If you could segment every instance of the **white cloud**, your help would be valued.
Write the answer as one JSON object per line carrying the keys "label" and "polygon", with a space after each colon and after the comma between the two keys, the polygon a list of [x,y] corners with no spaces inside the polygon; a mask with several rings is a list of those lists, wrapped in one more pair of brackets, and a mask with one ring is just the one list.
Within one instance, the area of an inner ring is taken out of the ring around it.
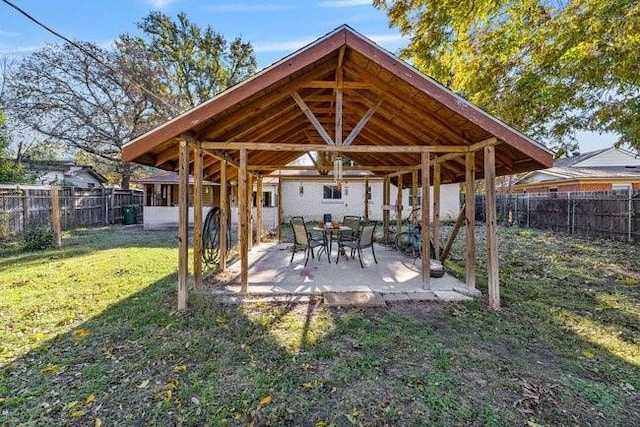
{"label": "white cloud", "polygon": [[232,3],[225,4],[221,4],[208,6],[206,9],[210,11],[224,13],[250,12],[263,11],[276,11],[297,9],[298,6],[289,4],[273,3]]}
{"label": "white cloud", "polygon": [[20,35],[20,33],[11,31],[6,31],[0,30],[0,37],[16,37]]}
{"label": "white cloud", "polygon": [[41,45],[36,45],[17,47],[6,48],[4,47],[0,47],[0,56],[4,55],[11,56],[19,56],[29,54],[44,47],[42,43]]}
{"label": "white cloud", "polygon": [[178,1],[179,0],[146,0],[146,3],[153,7],[154,8],[159,9],[163,9],[169,5]]}
{"label": "white cloud", "polygon": [[372,6],[372,0],[326,0],[319,2],[319,6],[325,8],[343,8],[365,6]]}

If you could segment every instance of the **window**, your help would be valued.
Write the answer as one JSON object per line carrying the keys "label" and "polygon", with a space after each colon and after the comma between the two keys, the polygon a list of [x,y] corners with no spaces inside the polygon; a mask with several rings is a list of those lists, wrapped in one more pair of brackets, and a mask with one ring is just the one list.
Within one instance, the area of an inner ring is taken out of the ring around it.
{"label": "window", "polygon": [[[420,190],[418,190],[417,195],[416,202],[418,202],[414,205],[420,207],[421,205],[421,194]],[[413,200],[413,196],[410,191],[409,197],[408,204],[411,208],[412,207],[414,206]]]}
{"label": "window", "polygon": [[556,193],[558,192],[558,188],[556,187],[549,187],[548,190],[549,193]]}
{"label": "window", "polygon": [[265,191],[264,193],[263,191],[263,207],[272,207],[273,205],[273,199],[272,197],[273,193],[269,191]]}
{"label": "window", "polygon": [[323,192],[323,198],[326,200],[338,200],[342,199],[342,193],[341,189],[337,186],[333,185],[324,185]]}
{"label": "window", "polygon": [[373,187],[369,186],[367,188],[367,200],[371,201],[372,199],[372,188]]}

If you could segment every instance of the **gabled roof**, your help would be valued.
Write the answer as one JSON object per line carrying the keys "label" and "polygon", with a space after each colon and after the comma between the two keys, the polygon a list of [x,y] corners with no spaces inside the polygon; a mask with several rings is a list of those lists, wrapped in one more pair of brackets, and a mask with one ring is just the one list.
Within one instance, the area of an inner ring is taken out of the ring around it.
{"label": "gabled roof", "polygon": [[[622,149],[612,147],[556,160],[551,168],[531,172],[522,177],[515,185],[520,186],[531,185],[544,182],[567,180],[601,180],[605,179],[618,180],[626,179],[636,181],[640,179],[640,160],[637,160],[634,154]],[[590,165],[603,164],[605,166],[580,166],[584,164]],[[605,156],[609,157],[598,162],[597,158]],[[612,158],[611,154],[618,155]],[[615,166],[609,166],[612,162]]]}
{"label": "gabled roof", "polygon": [[[254,171],[261,173],[260,166],[283,167],[300,156],[300,151],[287,151],[286,146],[327,144],[328,138],[333,142],[348,141],[354,146],[369,146],[370,150],[347,154],[359,166],[414,167],[421,162],[418,152],[383,153],[382,146],[440,146],[467,147],[490,138],[496,138],[501,142],[496,147],[496,169],[498,176],[552,166],[552,155],[546,148],[478,108],[346,26],[342,26],[332,32],[243,82],[130,142],[123,148],[123,159],[169,170],[177,170],[178,142],[187,132],[198,141],[219,143],[238,142],[252,142],[277,144],[283,148],[279,151],[251,149],[248,161]],[[442,164],[442,183],[464,181],[464,155]],[[205,178],[217,181],[220,166],[216,157],[205,161]],[[238,151],[223,149],[208,153],[233,161],[238,161]],[[476,156],[477,177],[483,176],[482,156]],[[337,93],[342,95],[342,115],[337,112]],[[229,177],[236,175],[235,168],[229,168]],[[341,119],[342,133],[336,133]],[[389,172],[376,171],[380,176]]]}
{"label": "gabled roof", "polygon": [[611,150],[611,148],[602,149],[580,154],[575,156],[565,157],[555,160],[553,166],[556,167],[568,167],[573,166],[587,160],[591,158],[607,151]]}
{"label": "gabled roof", "polygon": [[79,172],[85,172],[94,177],[98,181],[103,184],[108,183],[108,179],[103,175],[97,171],[94,167],[85,165],[78,165],[74,162],[70,160],[33,160],[27,159],[22,161],[29,171],[40,175],[49,172],[62,172],[71,176],[77,176]]}

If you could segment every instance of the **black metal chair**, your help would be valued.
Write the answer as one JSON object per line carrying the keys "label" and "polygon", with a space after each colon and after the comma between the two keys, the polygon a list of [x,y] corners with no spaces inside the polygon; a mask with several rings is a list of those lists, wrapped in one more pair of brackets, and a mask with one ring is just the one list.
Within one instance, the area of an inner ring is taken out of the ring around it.
{"label": "black metal chair", "polygon": [[352,257],[354,252],[357,251],[361,267],[365,268],[362,259],[362,249],[371,248],[375,263],[378,263],[375,255],[374,244],[374,236],[376,225],[375,221],[374,223],[365,224],[360,227],[358,236],[356,239],[349,241],[339,241],[338,258],[337,256],[336,265],[339,261],[340,255],[342,248],[350,248]]}
{"label": "black metal chair", "polygon": [[345,215],[343,219],[342,225],[346,226],[351,228],[351,231],[347,232],[340,232],[339,237],[339,241],[350,241],[357,240],[359,231],[360,231],[361,217],[359,216]]}
{"label": "black metal chair", "polygon": [[292,262],[297,249],[300,248],[304,248],[305,252],[305,266],[307,265],[310,253],[312,258],[314,258],[314,249],[317,247],[323,247],[327,253],[328,260],[330,262],[328,246],[324,234],[320,237],[315,237],[307,231],[303,217],[298,216],[296,217],[292,217],[290,222],[293,230],[294,238],[294,243],[290,263]]}

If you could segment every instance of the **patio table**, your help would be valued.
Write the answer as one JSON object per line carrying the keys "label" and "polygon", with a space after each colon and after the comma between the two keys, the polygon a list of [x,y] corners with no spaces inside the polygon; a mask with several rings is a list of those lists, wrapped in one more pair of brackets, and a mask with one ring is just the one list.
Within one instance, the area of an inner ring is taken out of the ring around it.
{"label": "patio table", "polygon": [[[333,237],[334,233],[339,233],[343,232],[352,231],[351,227],[341,225],[339,228],[327,227],[323,227],[313,226],[312,230],[322,232],[326,237],[329,233],[328,249],[329,253],[329,259],[331,254],[332,248]],[[320,252],[321,253],[322,249]]]}

